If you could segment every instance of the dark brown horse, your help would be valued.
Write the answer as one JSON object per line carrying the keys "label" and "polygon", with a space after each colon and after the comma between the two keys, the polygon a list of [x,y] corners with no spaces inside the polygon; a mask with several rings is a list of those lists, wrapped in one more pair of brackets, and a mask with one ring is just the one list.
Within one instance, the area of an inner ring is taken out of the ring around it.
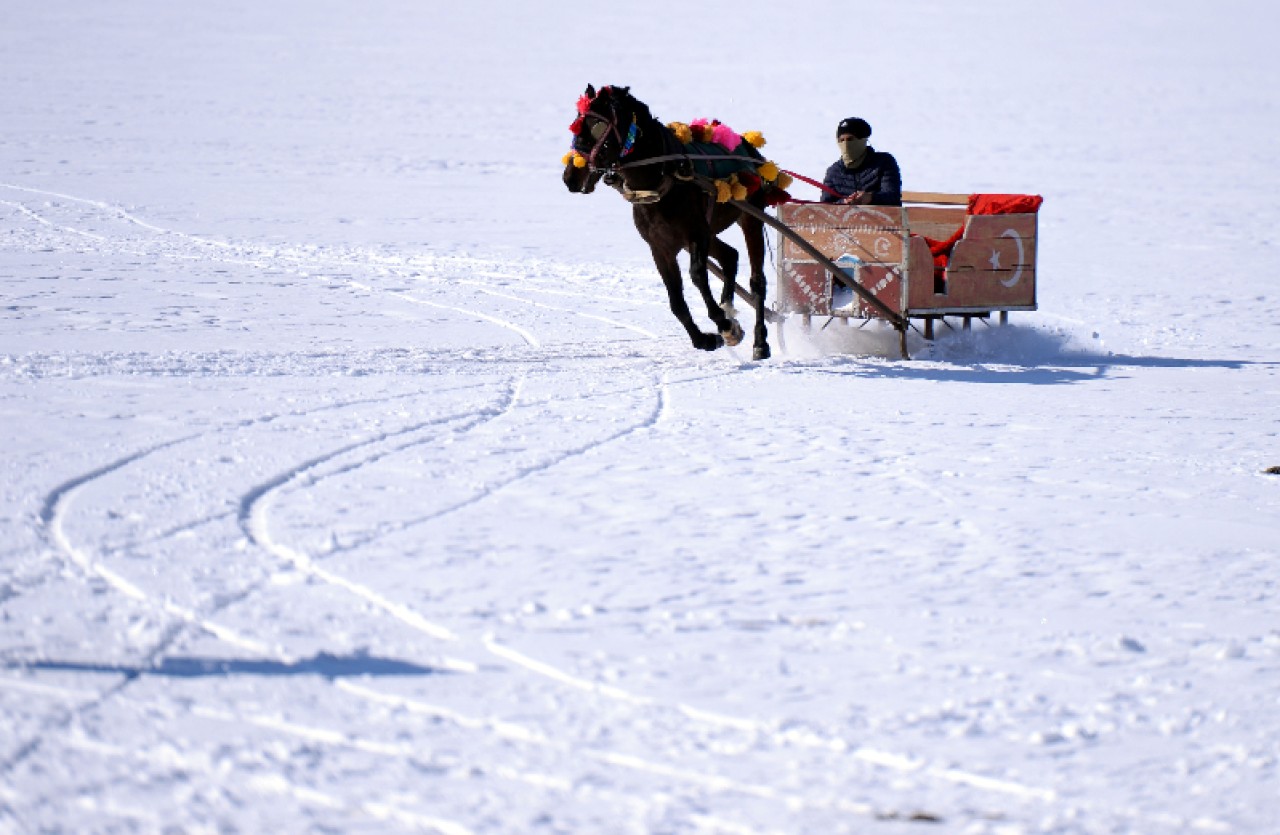
{"label": "dark brown horse", "polygon": [[[562,179],[571,192],[590,194],[602,176],[633,203],[634,222],[642,238],[648,243],[668,294],[671,311],[686,329],[695,347],[707,351],[739,343],[744,332],[733,316],[732,300],[739,257],[737,251],[716,236],[736,222],[741,229],[746,243],[755,313],[753,356],[757,361],[770,357],[765,319],[764,235],[762,222],[727,202],[716,202],[708,177],[698,176],[685,147],[669,128],[652,116],[647,106],[629,94],[627,87],[604,87],[598,92],[589,85],[581,101],[572,149]],[[690,278],[704,300],[718,333],[704,333],[697,327],[685,301],[677,254],[683,249],[690,254]],[[713,297],[708,280],[708,258],[714,259],[726,282],[719,302]],[[746,199],[762,209],[777,192],[766,182]],[[741,153],[763,164],[763,158],[744,141]]]}

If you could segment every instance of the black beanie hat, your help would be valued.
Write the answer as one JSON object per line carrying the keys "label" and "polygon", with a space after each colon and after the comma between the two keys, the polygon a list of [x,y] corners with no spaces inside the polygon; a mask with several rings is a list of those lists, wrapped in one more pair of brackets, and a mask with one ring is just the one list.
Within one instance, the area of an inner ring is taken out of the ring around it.
{"label": "black beanie hat", "polygon": [[847,134],[851,135],[859,139],[866,139],[870,137],[872,132],[871,126],[864,119],[853,117],[842,120],[839,124],[837,130],[837,137]]}

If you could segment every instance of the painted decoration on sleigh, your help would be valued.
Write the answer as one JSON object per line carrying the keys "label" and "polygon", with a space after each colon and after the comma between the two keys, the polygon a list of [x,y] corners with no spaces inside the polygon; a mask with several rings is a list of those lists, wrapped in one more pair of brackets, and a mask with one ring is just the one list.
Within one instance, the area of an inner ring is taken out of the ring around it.
{"label": "painted decoration on sleigh", "polygon": [[[909,316],[922,316],[1036,309],[1037,213],[971,214],[965,207],[911,206],[906,207],[846,206],[831,204],[789,204],[778,208],[778,219],[797,231],[805,240],[841,267],[843,272],[895,312]],[[824,316],[871,317],[877,312],[831,276],[830,272],[795,243],[784,239],[778,248],[779,304],[782,312]],[[945,253],[935,257],[935,248]]]}
{"label": "painted decoration on sleigh", "polygon": [[[856,282],[892,310],[901,310],[904,298],[904,277],[908,248],[903,209],[898,207],[844,206],[829,204],[789,204],[779,207],[778,218],[840,267],[849,280]],[[779,249],[779,304],[782,312],[818,315],[871,316],[874,308],[833,277],[828,270],[791,240],[783,239]]]}

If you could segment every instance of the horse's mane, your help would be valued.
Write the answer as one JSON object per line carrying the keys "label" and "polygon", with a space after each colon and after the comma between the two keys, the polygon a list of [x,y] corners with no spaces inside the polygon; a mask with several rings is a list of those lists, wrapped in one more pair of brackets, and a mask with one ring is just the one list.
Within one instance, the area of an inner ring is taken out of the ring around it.
{"label": "horse's mane", "polygon": [[626,104],[636,115],[638,121],[650,122],[659,121],[652,114],[649,108],[645,103],[631,95],[629,86],[610,86],[609,88],[615,97]]}

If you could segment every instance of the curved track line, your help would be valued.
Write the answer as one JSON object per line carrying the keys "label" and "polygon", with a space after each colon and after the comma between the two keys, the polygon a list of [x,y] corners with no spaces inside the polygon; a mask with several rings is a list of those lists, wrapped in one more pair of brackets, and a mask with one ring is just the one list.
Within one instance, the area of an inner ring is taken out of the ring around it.
{"label": "curved track line", "polygon": [[[531,282],[543,281],[540,279],[533,279],[512,274],[500,274],[475,271],[477,275],[487,275],[510,280],[519,278],[522,282],[522,291],[571,298],[580,298],[612,304],[623,304],[635,306],[647,306],[668,309],[668,304],[663,301],[657,301],[650,298],[635,298],[616,295],[604,295],[600,293],[579,292],[535,286]],[[454,279],[457,284],[481,287],[489,286],[482,282],[471,279]]]}
{"label": "curved track line", "polygon": [[[227,243],[156,226],[121,208],[105,202],[61,193],[4,183],[0,183],[0,187],[46,196],[90,206],[156,234],[180,239],[203,246],[242,253],[242,260],[221,259],[223,263],[238,263],[258,267],[272,266],[310,278],[310,272],[358,268],[371,269],[379,273],[411,278],[419,271],[408,262],[391,260],[371,255],[362,260],[311,254],[282,253],[280,249],[244,244]],[[473,317],[513,332],[533,348],[541,347],[541,342],[531,331],[513,322],[479,311],[421,299],[407,293],[383,290],[349,279],[348,284],[368,292],[388,294],[409,303],[432,307]],[[505,297],[531,305],[569,313],[633,331],[647,338],[658,339],[662,337],[646,329],[610,318],[538,303],[512,296]],[[104,242],[112,240],[106,236],[52,223],[21,204],[4,201],[33,219],[52,228]],[[166,257],[192,260],[196,257],[185,253],[160,252]],[[125,252],[138,256],[157,254],[124,248]],[[292,268],[281,264],[281,258],[293,262]],[[485,292],[500,297],[504,295],[480,288]],[[476,282],[456,281],[460,284]]]}
{"label": "curved track line", "polygon": [[458,636],[448,628],[431,622],[408,607],[395,602],[366,586],[320,567],[307,554],[278,543],[273,540],[266,520],[269,502],[263,501],[256,504],[245,524],[248,533],[255,543],[269,552],[290,563],[303,572],[332,585],[342,588],[412,627],[437,639],[453,642],[458,640]]}
{"label": "curved track line", "polygon": [[29,193],[47,196],[92,206],[110,213],[119,218],[156,233],[177,235],[209,245],[220,246],[229,246],[218,242],[194,237],[155,226],[121,208],[102,201],[74,196],[52,191],[21,186],[8,183],[0,183],[1,187]]}
{"label": "curved track line", "polygon": [[[243,253],[246,259],[237,263],[260,267],[279,263],[282,257],[294,263],[294,271],[316,271],[335,268],[368,268],[380,273],[412,278],[422,269],[433,267],[434,263],[418,268],[410,261],[380,257],[373,253],[362,259],[282,252],[280,248],[270,248],[256,245],[229,243],[157,226],[119,207],[103,201],[1,182],[0,187],[50,197],[90,206],[156,234],[185,240],[202,246]],[[541,344],[533,334],[518,325],[478,311],[445,305],[416,298],[406,293],[389,293],[406,301],[469,315],[514,331],[535,348]],[[639,333],[649,338],[661,338],[648,330],[609,318],[536,303],[508,295],[513,300],[594,319]],[[0,201],[5,205],[10,205],[40,223],[70,233],[106,242],[110,237],[53,223],[19,203]],[[354,282],[350,283],[371,292],[389,292]],[[160,253],[169,257],[185,258],[182,253]],[[451,283],[480,285],[480,282],[460,280]],[[585,295],[589,298],[618,301],[608,297]],[[136,256],[152,253],[129,251]],[[644,304],[658,304],[650,301],[637,302]],[[491,262],[473,261],[479,265]],[[486,290],[492,295],[503,296]]]}
{"label": "curved track line", "polygon": [[344,550],[364,545],[388,535],[398,534],[415,527],[431,523],[477,504],[517,483],[547,471],[569,460],[579,457],[636,433],[655,426],[664,413],[668,394],[665,384],[658,388],[658,401],[648,417],[633,425],[604,438],[564,452],[549,460],[519,469],[507,479],[486,487],[468,498],[428,515],[389,526],[368,536],[353,540]]}
{"label": "curved track line", "polygon": [[[75,546],[66,534],[63,523],[78,492],[88,483],[106,476],[159,451],[177,446],[203,436],[198,433],[158,444],[136,452],[65,482],[48,494],[40,512],[40,518],[55,545],[62,551],[86,574],[98,577],[129,598],[176,617],[190,625],[197,626],[220,640],[262,656],[285,658],[262,643],[246,637],[191,610],[170,601],[158,604],[142,589]],[[236,420],[214,431],[273,421],[283,416],[294,417],[370,403],[378,403],[419,396],[415,393],[390,397],[363,398],[331,404],[312,409],[262,417],[250,421]],[[235,594],[222,597],[212,611],[217,612],[250,595],[260,587],[260,581]],[[152,658],[178,637],[171,632],[160,645],[151,652]],[[444,423],[462,416],[448,416],[437,420]],[[460,386],[449,390],[468,389],[474,386]]]}
{"label": "curved track line", "polygon": [[[385,694],[352,682],[342,681],[337,686],[342,690],[382,705],[396,707],[451,722],[468,729],[493,731],[503,738],[548,748],[573,757],[580,757],[617,768],[670,779],[716,793],[734,793],[783,804],[791,809],[802,808],[826,809],[879,819],[903,817],[899,812],[876,808],[868,804],[839,799],[828,801],[814,799],[775,789],[767,785],[746,782],[716,774],[710,774],[625,753],[601,749],[577,747],[551,739],[536,731],[505,723],[500,728],[497,720],[480,719],[406,697]],[[512,733],[511,727],[520,728],[520,733]]]}
{"label": "curved track line", "polygon": [[[278,773],[263,775],[246,775],[242,784],[261,794],[287,795],[306,805],[364,815],[379,821],[389,821],[447,835],[462,835],[472,831],[459,823],[436,816],[410,811],[388,803],[371,800],[352,802],[325,792],[297,785]],[[240,726],[247,724],[319,744],[348,748],[378,755],[408,758],[416,753],[403,745],[394,746],[365,743],[325,729],[294,724],[257,716],[235,714],[196,707],[191,712],[197,716]],[[66,742],[69,748],[104,757],[112,757],[176,768],[188,773],[202,771],[212,784],[224,785],[226,775],[211,768],[204,758],[170,750],[157,755],[147,751],[88,739],[73,739]],[[143,707],[149,703],[130,700]]]}
{"label": "curved track line", "polygon": [[[563,671],[553,665],[539,661],[486,637],[481,643],[490,654],[554,681],[621,702],[648,707],[671,707],[688,718],[705,724],[750,732],[802,747],[849,752],[855,758],[870,764],[903,772],[919,772],[934,778],[984,789],[1046,801],[1056,800],[1056,793],[1051,790],[1030,787],[957,769],[925,768],[923,762],[911,758],[863,747],[853,749],[843,740],[793,732],[776,732],[760,721],[714,713],[683,704],[667,705],[651,697],[637,695],[623,689],[587,680]],[[658,404],[649,419],[609,437],[569,452],[550,462],[523,470],[507,481],[432,516],[398,526],[394,532],[437,519],[478,502],[518,481],[633,433],[656,425],[669,414],[670,386],[665,374],[659,388]],[[413,619],[421,618],[410,610]]]}
{"label": "curved track line", "polygon": [[48,227],[68,233],[90,238],[106,242],[108,238],[98,234],[55,224],[19,203],[8,201],[0,201],[0,205],[10,206],[35,221]]}
{"label": "curved track line", "polygon": [[247,638],[228,628],[206,619],[196,612],[168,600],[158,604],[143,590],[75,546],[65,533],[63,522],[78,492],[88,483],[124,468],[138,460],[161,450],[170,448],[201,436],[190,435],[146,448],[84,474],[57,487],[47,496],[40,517],[54,543],[86,574],[99,577],[117,591],[134,600],[171,615],[200,628],[228,643],[259,654],[269,654],[269,648],[260,642]]}
{"label": "curved track line", "polygon": [[[416,762],[422,758],[421,748],[412,742],[380,743],[355,737],[348,731],[286,721],[274,715],[247,714],[195,705],[187,708],[193,716],[241,727],[247,725],[319,745],[347,749],[381,757]],[[526,731],[520,726],[498,720],[487,721],[475,720],[445,708],[428,707],[416,702],[406,704],[402,699],[356,685],[347,688],[340,679],[335,686],[362,700],[428,715],[468,729],[486,729],[510,740],[569,749],[535,732]],[[188,770],[210,773],[209,765],[200,758],[167,751],[161,758],[151,755],[144,749],[126,748],[113,744],[80,738],[67,740],[68,747],[102,755],[180,766]],[[573,793],[581,789],[572,781],[552,775],[524,772],[505,766],[484,764],[483,770],[506,780],[564,793]],[[425,816],[381,803],[359,804],[359,811],[375,817],[427,824],[431,828],[449,832],[448,826],[463,826],[436,816]],[[70,699],[96,695],[61,687],[34,685],[0,676],[0,686],[38,693],[49,698]],[[336,809],[333,800],[349,811],[355,805],[318,791],[292,786],[279,775],[269,775],[265,778],[276,782],[271,787],[297,788],[320,805]],[[125,698],[126,703],[145,709],[152,708],[158,713],[167,713],[172,706],[163,702]],[[644,806],[627,795],[592,789],[591,794],[609,795],[613,802]],[[400,814],[385,816],[378,813],[384,810],[393,810]],[[9,800],[17,801],[21,798],[15,794]]]}
{"label": "curved track line", "polygon": [[680,703],[673,704],[581,678],[565,672],[550,664],[532,658],[490,638],[485,640],[485,647],[496,656],[543,676],[579,689],[632,705],[671,709],[701,724],[732,729],[753,734],[780,744],[846,754],[862,762],[902,773],[917,773],[934,779],[1029,799],[1051,802],[1057,799],[1056,791],[1026,785],[952,768],[926,767],[925,761],[863,746],[853,747],[843,739],[823,737],[809,732],[778,731],[761,721],[715,713]]}
{"label": "curved track line", "polygon": [[353,803],[323,792],[295,785],[277,773],[253,778],[247,781],[250,786],[261,793],[269,793],[287,796],[306,804],[336,811],[358,811],[376,820],[411,826],[448,835],[474,835],[474,831],[456,822],[404,810],[389,804],[369,801]]}
{"label": "curved track line", "polygon": [[366,700],[390,707],[403,708],[411,712],[444,720],[470,730],[485,730],[505,739],[521,742],[543,745],[555,744],[553,740],[541,733],[518,724],[498,719],[476,719],[448,708],[432,705],[405,697],[389,694],[345,680],[338,680],[334,685],[339,689]]}
{"label": "curved track line", "polygon": [[[437,419],[341,447],[310,459],[253,488],[241,499],[239,515],[241,526],[254,543],[306,573],[349,592],[391,615],[404,623],[437,639],[452,642],[458,640],[458,636],[446,627],[433,623],[407,606],[397,603],[366,586],[323,568],[304,552],[275,541],[270,528],[270,506],[275,492],[310,473],[320,466],[348,453],[384,442],[390,438],[416,432],[446,421]],[[504,403],[480,412],[473,423],[462,429],[469,430],[509,413],[517,401],[523,383],[522,379],[511,385]],[[473,672],[478,668],[468,662],[445,659],[457,669]],[[374,456],[339,472],[346,472],[382,456]],[[427,439],[416,443],[426,443]]]}
{"label": "curved track line", "polygon": [[655,701],[648,697],[638,696],[622,689],[591,681],[566,673],[553,665],[537,661],[489,638],[484,638],[483,647],[491,654],[544,677],[581,690],[605,696],[611,699],[637,705],[652,705]]}
{"label": "curved track line", "polygon": [[[249,723],[282,733],[294,735],[311,741],[336,747],[346,747],[363,752],[390,758],[413,760],[421,757],[421,750],[411,742],[393,744],[377,743],[353,739],[348,734],[323,728],[281,722],[273,717],[245,716],[196,708],[192,711],[205,717],[236,724]],[[509,730],[503,735],[502,730],[520,727],[499,721],[482,722],[443,708],[419,709],[418,704],[406,705],[397,699],[356,685],[348,693],[364,700],[442,719],[464,728],[493,730],[509,739],[537,744],[552,745],[551,740],[541,737],[536,738]],[[524,772],[505,766],[481,765],[483,769],[504,779],[565,793],[573,792],[577,788],[573,782],[553,775]],[[340,690],[342,682],[337,682]]]}
{"label": "curved track line", "polygon": [[632,331],[646,337],[657,339],[661,336],[644,328],[602,316],[587,313],[567,308],[560,307],[534,301],[517,296],[479,287],[479,291],[487,295],[519,302],[531,306],[559,312],[569,313],[584,318],[590,319]]}
{"label": "curved track line", "polygon": [[[184,624],[197,626],[223,641],[261,656],[283,657],[268,646],[212,621],[192,610],[169,601],[158,604],[136,585],[109,569],[75,546],[66,535],[63,522],[76,495],[86,484],[104,477],[156,452],[199,438],[203,434],[194,434],[151,446],[85,473],[58,486],[47,496],[40,512],[40,518],[54,544],[88,575],[98,576],[119,592],[148,607],[178,617]],[[75,717],[113,698],[137,680],[139,675],[125,675],[121,681],[84,702],[45,720],[34,736],[24,742],[0,764],[0,775],[8,772],[39,750],[47,734],[59,727],[65,728]],[[183,634],[181,627],[166,629],[159,642],[146,653],[147,661],[154,661]],[[213,611],[218,611],[252,593],[261,586],[259,581],[238,594],[222,599]],[[475,665],[445,659],[445,665],[457,670],[474,671]],[[438,423],[459,418],[452,416],[425,423]],[[338,408],[345,404],[336,404],[322,408]],[[244,421],[237,421],[236,426],[244,426]]]}
{"label": "curved track line", "polygon": [[[529,331],[511,322],[477,311],[438,303],[420,299],[403,292],[391,291],[382,291],[395,298],[415,304],[437,308],[474,317],[514,332],[532,347],[541,347],[540,341]],[[369,292],[380,292],[374,288],[349,278],[346,283],[350,286]]]}

